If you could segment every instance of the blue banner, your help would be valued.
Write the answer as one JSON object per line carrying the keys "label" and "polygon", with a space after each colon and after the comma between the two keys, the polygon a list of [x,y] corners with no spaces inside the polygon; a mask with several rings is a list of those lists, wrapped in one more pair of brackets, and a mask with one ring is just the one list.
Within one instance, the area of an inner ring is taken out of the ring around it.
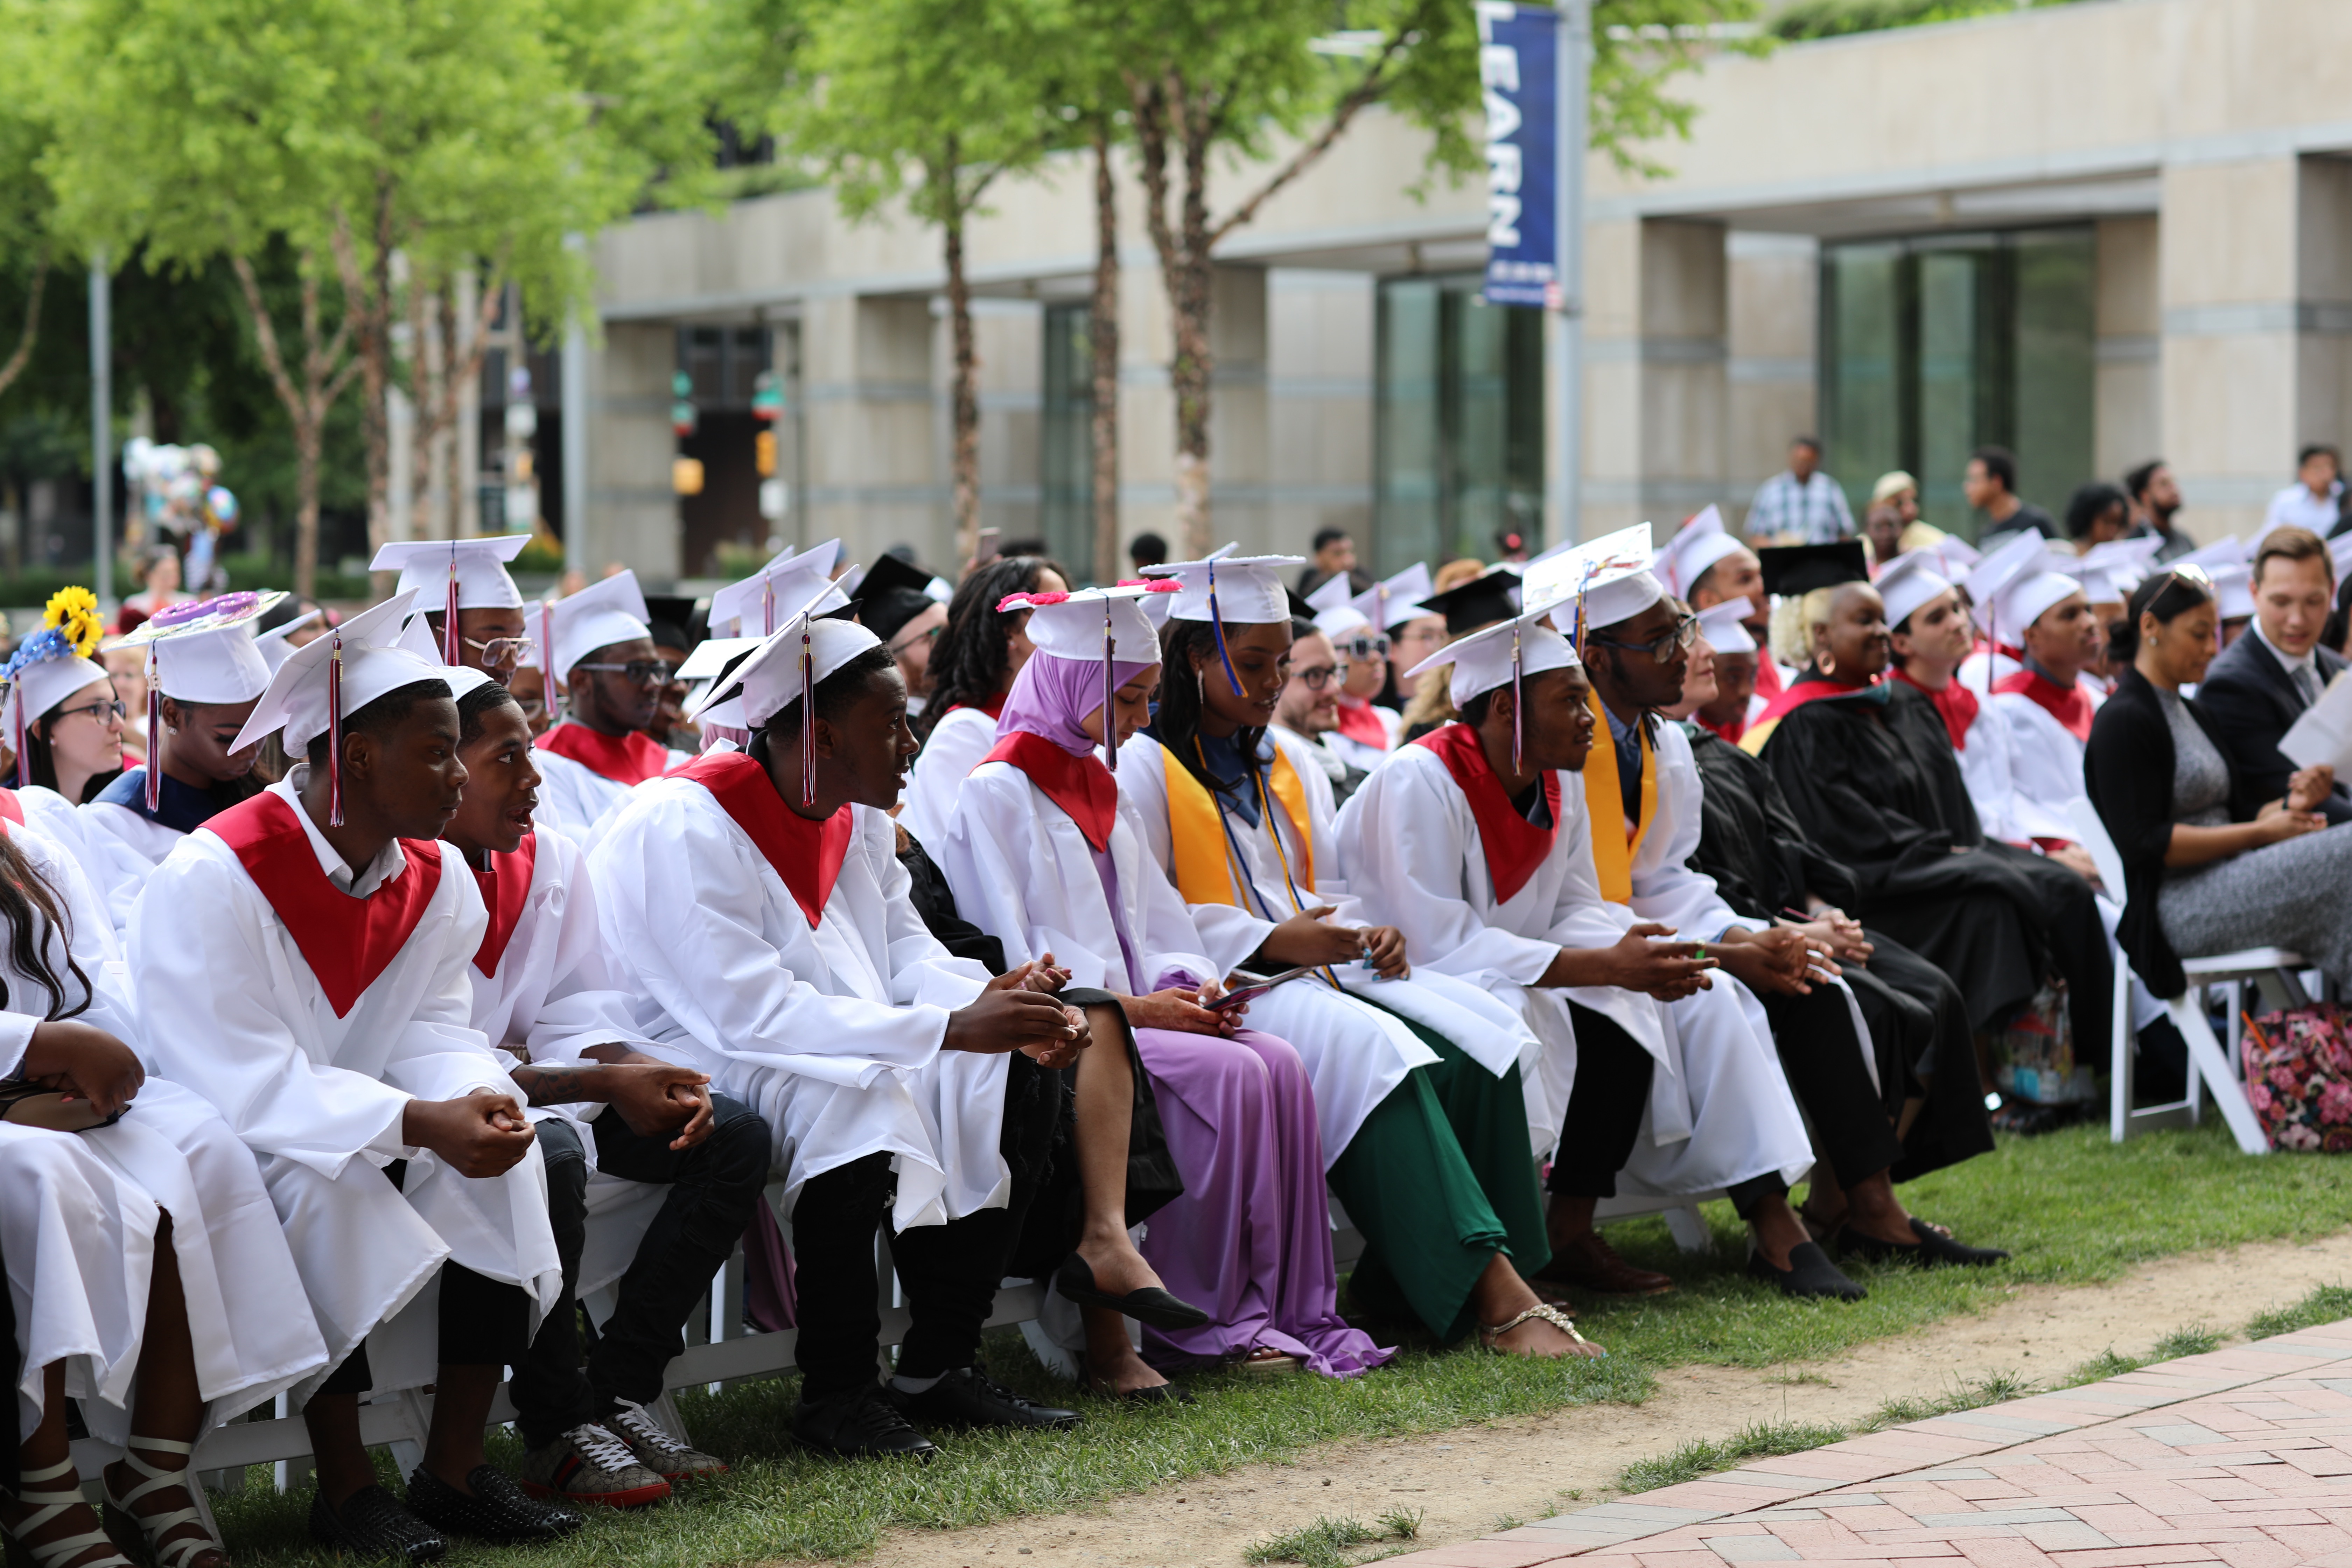
{"label": "blue banner", "polygon": [[1488,167],[1488,258],[1483,295],[1489,303],[1542,308],[1555,301],[1559,279],[1557,226],[1557,121],[1561,31],[1559,13],[1549,7],[1476,0],[1475,10]]}

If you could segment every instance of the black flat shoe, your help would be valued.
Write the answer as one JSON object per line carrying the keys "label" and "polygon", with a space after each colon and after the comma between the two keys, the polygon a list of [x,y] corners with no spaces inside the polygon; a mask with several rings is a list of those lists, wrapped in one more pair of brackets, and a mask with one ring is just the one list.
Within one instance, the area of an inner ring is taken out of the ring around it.
{"label": "black flat shoe", "polygon": [[844,1458],[908,1458],[926,1463],[938,1453],[937,1446],[911,1425],[897,1406],[885,1399],[879,1387],[869,1384],[817,1403],[801,1402],[792,1420],[793,1436],[806,1446]]}
{"label": "black flat shoe", "polygon": [[1204,1327],[1213,1320],[1205,1310],[1173,1295],[1161,1287],[1152,1286],[1118,1296],[1097,1289],[1090,1267],[1075,1252],[1066,1258],[1055,1273],[1055,1285],[1061,1294],[1074,1304],[1108,1309],[1165,1332]]}
{"label": "black flat shoe", "polygon": [[1783,1294],[1799,1299],[1827,1299],[1851,1301],[1865,1299],[1866,1290],[1837,1268],[1817,1243],[1808,1241],[1790,1248],[1790,1268],[1785,1271],[1773,1267],[1759,1250],[1749,1255],[1747,1268],[1751,1277],[1774,1282]]}
{"label": "black flat shoe", "polygon": [[991,1380],[974,1367],[948,1372],[929,1388],[914,1394],[885,1384],[881,1397],[911,1422],[930,1426],[1059,1429],[1080,1426],[1082,1418],[1077,1411],[1039,1405]]}
{"label": "black flat shoe", "polygon": [[529,1497],[516,1481],[503,1472],[485,1464],[469,1472],[466,1479],[474,1495],[467,1496],[420,1466],[409,1478],[406,1499],[408,1510],[440,1531],[500,1544],[533,1544],[554,1541],[582,1529],[585,1518],[571,1509]]}
{"label": "black flat shoe", "polygon": [[1969,1247],[1957,1242],[1942,1230],[1913,1216],[1908,1223],[1917,1240],[1910,1243],[1894,1242],[1860,1234],[1849,1226],[1841,1230],[1836,1242],[1840,1257],[1855,1256],[1871,1262],[1903,1261],[1923,1268],[1941,1266],[1986,1267],[2011,1258],[2006,1250]]}
{"label": "black flat shoe", "polygon": [[360,1561],[411,1564],[436,1561],[447,1552],[447,1540],[381,1486],[367,1486],[345,1500],[341,1509],[329,1506],[322,1493],[314,1494],[309,1520],[310,1533],[321,1544]]}

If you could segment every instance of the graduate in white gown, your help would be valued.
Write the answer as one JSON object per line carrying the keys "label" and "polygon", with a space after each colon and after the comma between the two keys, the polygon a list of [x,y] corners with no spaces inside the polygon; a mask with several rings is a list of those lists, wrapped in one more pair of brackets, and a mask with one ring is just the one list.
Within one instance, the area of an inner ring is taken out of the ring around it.
{"label": "graduate in white gown", "polygon": [[254,638],[261,616],[286,595],[241,593],[201,603],[171,606],[144,622],[119,646],[141,647],[148,661],[150,754],[146,763],[121,774],[81,811],[83,830],[113,861],[113,879],[102,889],[114,926],[123,931],[147,875],[184,837],[221,811],[259,793],[264,784],[253,775],[258,745],[234,750],[235,742],[273,674]]}
{"label": "graduate in white gown", "polygon": [[105,787],[122,770],[125,710],[104,668],[89,657],[98,649],[103,630],[94,597],[84,589],[68,586],[53,595],[45,612],[45,625],[22,639],[0,675],[7,689],[0,702],[0,737],[15,760],[16,796],[25,818],[73,855],[102,898],[124,873],[124,867],[104,841],[92,841],[78,808]]}
{"label": "graduate in white gown", "polygon": [[425,617],[445,665],[479,670],[502,686],[509,683],[520,661],[537,650],[524,598],[507,568],[533,537],[524,532],[499,536],[393,542],[383,545],[371,563],[371,572],[400,571],[394,593],[414,593],[415,610]]}
{"label": "graduate in white gown", "polygon": [[1520,1013],[1546,1049],[1528,1089],[1559,1122],[1550,1178],[1551,1278],[1607,1293],[1650,1293],[1671,1287],[1671,1279],[1625,1262],[1591,1227],[1595,1204],[1625,1183],[1640,1192],[1675,1194],[1727,1189],[1763,1228],[1767,1246],[1813,1247],[1779,1194],[1811,1166],[1811,1147],[1768,1040],[1759,1039],[1732,988],[1707,986],[1715,963],[1699,944],[1603,898],[1580,772],[1596,748],[1589,685],[1573,649],[1543,621],[1555,605],[1536,605],[1520,616],[1452,644],[1427,662],[1449,664],[1462,719],[1404,748],[1359,791],[1340,815],[1339,841],[1350,892],[1404,932],[1414,966],[1470,980]]}
{"label": "graduate in white gown", "polygon": [[[682,1325],[751,1219],[769,1173],[769,1131],[747,1105],[707,1091],[708,1075],[646,1054],[633,1018],[633,998],[607,960],[582,852],[562,836],[533,831],[537,775],[527,721],[511,694],[479,670],[452,668],[446,677],[458,695],[465,800],[442,837],[464,859],[481,892],[488,925],[467,974],[474,998],[472,1023],[494,1044],[529,1100],[549,1182],[551,1219],[564,1268],[564,1290],[517,1366],[510,1391],[527,1450],[521,1481],[533,1495],[628,1508],[660,1500],[677,1481],[725,1469],[723,1463],[675,1439],[646,1410],[664,1392],[664,1367],[683,1350]],[[618,1281],[618,1301],[583,1365],[574,1300]]]}
{"label": "graduate in white gown", "polygon": [[642,732],[653,717],[672,670],[656,654],[646,622],[649,614],[633,572],[623,571],[537,612],[550,697],[562,693],[565,717],[538,739],[538,765],[543,776],[539,820],[587,846],[635,787],[689,760],[687,754],[667,749]]}
{"label": "graduate in white gown", "polygon": [[1516,1350],[1563,1354],[1576,1343],[1563,1323],[1545,1318],[1519,1274],[1535,1274],[1549,1261],[1534,1163],[1510,1131],[1530,1128],[1522,1073],[1537,1065],[1541,1049],[1517,1013],[1470,982],[1411,967],[1398,930],[1368,922],[1343,879],[1329,784],[1299,738],[1272,725],[1294,638],[1281,578],[1290,558],[1225,559],[1152,568],[1181,584],[1164,638],[1168,679],[1153,723],[1132,746],[1121,789],[1134,800],[1155,865],[1176,885],[1211,959],[1224,973],[1320,965],[1316,975],[1277,988],[1253,1005],[1257,1025],[1294,1044],[1313,1082],[1329,1179],[1369,1245],[1350,1288],[1367,1307],[1391,1316],[1410,1312],[1444,1342],[1484,1328]]}
{"label": "graduate in white gown", "polygon": [[[579,1515],[534,1501],[483,1459],[482,1430],[504,1366],[517,1360],[562,1286],[541,1167],[518,1090],[471,1023],[467,970],[488,922],[475,881],[435,839],[459,803],[458,717],[439,670],[395,646],[410,597],[399,595],[294,653],[274,677],[238,745],[282,728],[289,753],[308,758],[288,778],[187,835],[151,876],[131,917],[129,961],[147,1046],[158,1069],[215,1104],[257,1157],[334,1369],[310,1387],[305,1406],[320,1479],[310,1522],[319,1540],[355,1553],[417,1556],[443,1549],[445,1531],[506,1542],[547,1540],[579,1527]],[[376,1331],[385,1376],[438,1387],[425,1460],[409,1478],[404,1505],[377,1485],[360,1436],[358,1402],[377,1373],[366,1342]]]}
{"label": "graduate in white gown", "polygon": [[[745,751],[711,752],[636,793],[589,856],[605,946],[635,993],[636,1030],[655,1052],[709,1071],[718,1090],[751,1104],[770,1126],[793,1230],[802,1393],[793,1428],[803,1441],[840,1454],[929,1454],[933,1447],[908,1419],[1034,1427],[1068,1426],[1076,1414],[1033,1405],[990,1381],[976,1362],[980,1333],[1016,1237],[1027,1194],[1004,1153],[1037,1131],[1007,1117],[1005,1053],[1017,1048],[1058,1065],[1081,1039],[1083,1022],[1031,984],[1034,965],[992,979],[978,963],[950,957],[912,907],[890,817],[914,744],[905,721],[905,686],[887,649],[863,626],[796,616],[705,696],[711,706],[740,699],[752,741]],[[887,1222],[913,1320],[888,1394],[877,1385],[876,1226]]]}
{"label": "graduate in white gown", "polygon": [[1000,611],[997,606],[1013,595],[1066,592],[1070,584],[1043,557],[1017,556],[993,561],[967,575],[950,600],[948,623],[930,656],[932,691],[916,731],[922,744],[909,779],[900,822],[918,840],[932,850],[944,840],[961,784],[995,743],[997,721],[1012,684],[1034,646],[1026,634],[1027,610]]}

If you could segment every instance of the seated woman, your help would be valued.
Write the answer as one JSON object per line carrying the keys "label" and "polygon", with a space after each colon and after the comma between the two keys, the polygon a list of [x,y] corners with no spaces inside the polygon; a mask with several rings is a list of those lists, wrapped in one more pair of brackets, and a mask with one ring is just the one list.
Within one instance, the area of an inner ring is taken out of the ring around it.
{"label": "seated woman", "polygon": [[2300,952],[2339,985],[2352,981],[2352,823],[2329,828],[2318,809],[2333,785],[2332,770],[2323,766],[2295,772],[2283,799],[2250,799],[2200,706],[2179,689],[2200,679],[2214,656],[2218,608],[2211,581],[2195,566],[2177,565],[2135,588],[2114,636],[2121,669],[2116,691],[2095,718],[2084,762],[2087,791],[2126,865],[2126,901],[2118,934],[2136,971],[2158,996],[2178,996],[2187,984],[2179,959],[2270,944]]}
{"label": "seated woman", "polygon": [[2032,1000],[2053,969],[2066,982],[2076,1058],[2103,1068],[2110,1037],[2114,974],[2106,937],[2089,883],[2057,863],[1985,837],[1941,716],[1929,698],[1913,686],[1883,679],[1892,650],[1883,599],[1861,574],[1858,546],[1851,564],[1827,567],[1831,581],[1797,582],[1804,668],[1740,742],[1768,763],[1809,837],[1854,873],[1862,889],[1859,919],[1917,952],[1950,977],[1969,1003],[1973,1028],[1990,1030]]}
{"label": "seated woman", "polygon": [[[1141,728],[1159,671],[1159,645],[1132,588],[1089,591],[1031,614],[1040,640],[1006,700],[997,746],[963,784],[941,856],[961,912],[1001,942],[1014,964],[1052,954],[1077,984],[1111,993],[1133,1030],[1185,1192],[1153,1218],[1139,1257],[1106,1233],[1063,1268],[1057,1283],[1080,1306],[1118,1308],[1119,1298],[1161,1286],[1205,1310],[1190,1323],[1126,1309],[1147,1322],[1146,1355],[1162,1368],[1297,1362],[1330,1376],[1354,1375],[1392,1357],[1339,1318],[1316,1105],[1298,1053],[1283,1040],[1240,1027],[1235,1009],[1216,1010],[1218,974],[1176,893],[1150,859],[1137,807],[1095,752]],[[1098,1386],[1131,1393],[1142,1384],[1118,1364],[1123,1345],[1089,1334],[1089,1363]]]}
{"label": "seated woman", "polygon": [[114,874],[112,858],[90,840],[77,807],[99,795],[123,770],[122,737],[128,708],[118,697],[109,673],[90,658],[102,637],[95,598],[85,589],[68,586],[51,596],[41,628],[25,638],[0,674],[8,688],[0,706],[0,737],[14,756],[16,795],[26,820],[68,850],[98,888],[110,887]]}
{"label": "seated woman", "polygon": [[1054,562],[1036,556],[1011,556],[993,561],[965,577],[950,604],[947,624],[929,655],[930,696],[913,727],[922,745],[904,792],[901,821],[913,837],[934,852],[943,844],[961,784],[996,742],[998,718],[1015,678],[1032,651],[1025,610],[1002,611],[997,606],[1010,595],[1068,591],[1068,574]]}

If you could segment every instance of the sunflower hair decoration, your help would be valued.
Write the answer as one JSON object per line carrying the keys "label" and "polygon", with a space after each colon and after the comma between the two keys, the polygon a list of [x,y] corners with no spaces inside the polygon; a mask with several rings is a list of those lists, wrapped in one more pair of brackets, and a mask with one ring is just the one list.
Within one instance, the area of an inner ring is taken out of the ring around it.
{"label": "sunflower hair decoration", "polygon": [[100,616],[97,597],[87,588],[69,585],[58,591],[48,601],[43,618],[43,627],[57,630],[76,657],[87,658],[95,651],[104,636],[104,625]]}

